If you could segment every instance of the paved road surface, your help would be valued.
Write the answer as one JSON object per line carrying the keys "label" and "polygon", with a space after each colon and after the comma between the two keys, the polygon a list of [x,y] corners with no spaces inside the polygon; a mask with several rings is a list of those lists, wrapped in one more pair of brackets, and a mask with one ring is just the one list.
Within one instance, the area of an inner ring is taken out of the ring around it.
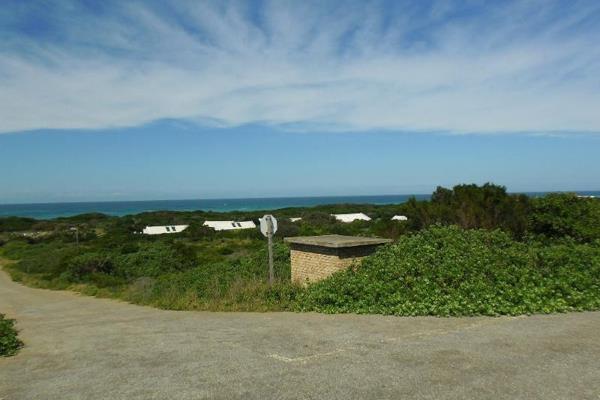
{"label": "paved road surface", "polygon": [[300,399],[600,399],[600,312],[511,318],[460,318],[452,319],[280,313],[217,313],[164,311],[115,301],[81,296],[72,293],[27,288],[11,281],[5,273],[0,272],[0,311],[18,319],[18,327],[27,346],[15,357],[0,360],[0,400],[61,399]]}

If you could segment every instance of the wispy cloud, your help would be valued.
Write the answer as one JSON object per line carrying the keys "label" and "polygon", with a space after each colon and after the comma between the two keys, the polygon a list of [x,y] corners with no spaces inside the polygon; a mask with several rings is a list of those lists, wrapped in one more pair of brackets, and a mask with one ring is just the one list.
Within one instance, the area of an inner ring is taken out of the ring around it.
{"label": "wispy cloud", "polygon": [[0,133],[36,129],[103,128],[138,125],[162,118],[210,121],[229,126],[251,123],[267,123],[303,129],[443,131],[459,133],[578,132],[600,133],[600,25],[600,3],[596,1],[436,2],[399,1],[381,2],[273,2],[177,2],[167,9],[165,3],[133,2],[107,2],[93,8],[74,2],[59,2],[53,7],[39,3],[10,2],[0,10],[0,107]]}

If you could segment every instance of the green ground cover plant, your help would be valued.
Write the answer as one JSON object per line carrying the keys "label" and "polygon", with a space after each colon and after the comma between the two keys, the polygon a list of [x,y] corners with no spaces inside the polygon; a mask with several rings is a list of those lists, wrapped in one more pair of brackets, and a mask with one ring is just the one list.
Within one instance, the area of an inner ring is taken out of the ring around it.
{"label": "green ground cover plant", "polygon": [[591,310],[600,309],[600,243],[579,244],[570,239],[557,244],[545,245],[534,242],[517,242],[501,230],[465,230],[455,226],[434,226],[413,235],[404,236],[396,243],[382,248],[356,268],[335,274],[331,278],[311,286],[297,299],[300,310],[333,313],[373,313],[411,316],[420,315],[455,316],[488,315],[510,315]]}
{"label": "green ground cover plant", "polygon": [[14,320],[6,318],[5,315],[0,313],[0,355],[5,357],[15,355],[18,351],[23,345],[22,341],[20,341],[18,337],[17,332],[14,326],[15,322]]}

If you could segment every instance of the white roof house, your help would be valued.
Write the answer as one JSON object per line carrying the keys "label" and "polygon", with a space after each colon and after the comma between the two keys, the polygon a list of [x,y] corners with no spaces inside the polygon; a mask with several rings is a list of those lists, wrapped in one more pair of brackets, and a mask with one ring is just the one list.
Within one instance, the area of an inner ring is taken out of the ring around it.
{"label": "white roof house", "polygon": [[291,222],[296,222],[302,220],[302,218],[300,217],[292,217],[290,218],[289,218]]}
{"label": "white roof house", "polygon": [[369,221],[372,219],[363,213],[351,213],[349,214],[332,214],[337,220],[345,223],[349,223],[358,220]]}
{"label": "white roof house", "polygon": [[154,235],[172,233],[178,233],[183,231],[188,228],[188,225],[169,225],[165,226],[146,226],[141,233],[149,235]]}
{"label": "white roof house", "polygon": [[406,221],[409,219],[406,216],[402,215],[394,215],[391,219],[391,220],[400,221]]}
{"label": "white roof house", "polygon": [[251,221],[205,221],[203,225],[212,228],[217,231],[231,230],[248,229],[256,228],[255,222]]}

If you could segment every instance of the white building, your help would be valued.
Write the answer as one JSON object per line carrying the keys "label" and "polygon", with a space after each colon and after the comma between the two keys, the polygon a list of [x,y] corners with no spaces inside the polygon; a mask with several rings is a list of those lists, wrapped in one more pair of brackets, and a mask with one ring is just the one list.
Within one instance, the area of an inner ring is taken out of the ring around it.
{"label": "white building", "polygon": [[249,229],[256,228],[255,222],[251,221],[205,221],[203,225],[212,228],[217,231],[234,230],[245,229]]}
{"label": "white building", "polygon": [[391,219],[391,220],[400,221],[406,221],[409,219],[406,216],[402,215],[394,215]]}
{"label": "white building", "polygon": [[171,233],[179,233],[187,229],[189,225],[169,225],[165,226],[146,226],[141,233],[149,235],[155,235]]}
{"label": "white building", "polygon": [[358,220],[366,221],[370,221],[372,219],[363,213],[351,213],[349,214],[332,214],[337,220],[345,223],[349,223]]}
{"label": "white building", "polygon": [[291,222],[296,222],[302,220],[302,218],[300,217],[292,217],[290,218],[289,218]]}

